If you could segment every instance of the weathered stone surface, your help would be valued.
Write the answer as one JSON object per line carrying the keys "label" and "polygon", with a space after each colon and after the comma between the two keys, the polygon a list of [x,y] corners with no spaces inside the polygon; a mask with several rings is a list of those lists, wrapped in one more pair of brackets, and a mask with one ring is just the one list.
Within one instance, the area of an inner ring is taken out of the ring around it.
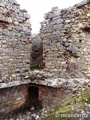
{"label": "weathered stone surface", "polygon": [[[89,58],[90,60],[90,51],[89,46],[90,48],[89,42],[90,34],[89,36],[90,28],[89,22],[90,24],[89,18],[90,0],[85,0],[78,4],[76,5],[71,8],[59,10],[56,6],[55,10],[53,7],[51,11],[45,14],[45,19],[41,24],[40,34],[43,42],[43,62],[46,63],[46,68],[44,68],[44,70],[52,73],[55,78],[55,74],[58,77],[69,77],[67,78],[76,77],[81,77],[85,76],[89,77],[89,75],[90,63]],[[65,65],[63,64],[64,62],[65,64]]]}
{"label": "weathered stone surface", "polygon": [[[40,33],[34,37],[31,37],[32,41],[32,46],[30,50],[31,40],[30,42],[31,28],[30,24],[28,21],[29,17],[26,10],[20,10],[20,7],[15,0],[1,0],[0,3],[0,113],[8,112],[12,110],[16,109],[27,103],[29,95],[28,87],[33,84],[33,86],[38,88],[38,99],[45,105],[50,105],[54,100],[59,99],[59,102],[63,96],[68,93],[77,91],[79,87],[84,85],[89,87],[90,79],[90,34],[89,36],[90,30],[90,12],[89,14],[90,6],[90,0],[86,0],[79,4],[71,8],[59,10],[57,7],[52,8],[52,9],[49,13],[45,14],[45,21],[42,22],[41,25]],[[32,68],[38,66],[45,69],[39,70],[30,70],[30,63]],[[36,117],[34,114],[34,120]],[[34,108],[30,109],[33,110]],[[31,54],[30,52],[31,49]]]}
{"label": "weathered stone surface", "polygon": [[[6,92],[4,89],[0,90],[1,91],[0,98],[0,117],[1,119],[1,115],[6,115],[6,113],[7,113],[11,114],[8,112],[12,112],[11,113],[15,110],[22,107],[22,110],[24,110],[24,107],[25,109],[28,104],[29,108],[30,106],[32,111],[34,108],[34,106],[32,109],[32,105],[33,106],[38,105],[38,101],[39,101],[39,105],[44,106],[42,107],[46,107],[48,104],[49,106],[52,105],[54,102],[54,104],[56,103],[57,105],[57,101],[61,102],[59,101],[63,99],[62,98],[66,96],[67,94],[65,89],[62,90],[61,88],[59,89],[54,88],[50,87],[48,87],[44,86],[44,87],[41,85],[36,85],[33,84],[29,85],[22,85],[9,88],[6,88]],[[36,93],[35,93],[34,89],[36,89],[38,93]],[[37,107],[39,106],[35,106]],[[37,95],[38,94],[38,97]],[[29,117],[30,119],[30,116]]]}
{"label": "weathered stone surface", "polygon": [[[1,85],[1,83],[0,82],[0,86],[6,87],[5,86],[6,82],[7,83],[12,81],[16,81],[24,79],[25,78],[21,75],[25,73],[25,71],[29,71],[30,67],[29,68],[30,60],[30,42],[31,30],[31,26],[29,22],[28,21],[30,17],[29,16],[25,10],[21,10],[20,7],[20,5],[14,0],[1,0],[0,3],[0,66],[1,64],[0,73],[0,78],[5,84],[4,83]],[[18,68],[19,74],[17,71]]]}
{"label": "weathered stone surface", "polygon": [[4,113],[5,113],[5,114],[10,112],[20,107],[25,104],[27,100],[26,97],[28,93],[27,90],[27,86],[23,85],[25,86],[21,86],[8,88],[7,87],[6,92],[4,89],[0,90],[1,94],[0,92],[0,115]]}

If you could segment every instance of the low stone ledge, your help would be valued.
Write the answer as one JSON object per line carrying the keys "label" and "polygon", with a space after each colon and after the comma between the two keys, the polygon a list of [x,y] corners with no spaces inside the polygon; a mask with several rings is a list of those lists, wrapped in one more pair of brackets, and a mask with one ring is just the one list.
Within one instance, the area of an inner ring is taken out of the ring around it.
{"label": "low stone ledge", "polygon": [[41,80],[36,80],[38,79],[33,80],[27,79],[27,82],[26,80],[24,81],[14,81],[7,83],[0,83],[0,89],[12,87],[26,84],[30,84],[41,85],[49,87],[58,88],[63,88],[72,89],[76,87],[77,86],[79,86],[88,85],[88,84],[90,81],[89,79],[81,78],[77,78],[79,79],[75,78],[71,79],[57,78],[48,78],[44,80],[43,79]]}

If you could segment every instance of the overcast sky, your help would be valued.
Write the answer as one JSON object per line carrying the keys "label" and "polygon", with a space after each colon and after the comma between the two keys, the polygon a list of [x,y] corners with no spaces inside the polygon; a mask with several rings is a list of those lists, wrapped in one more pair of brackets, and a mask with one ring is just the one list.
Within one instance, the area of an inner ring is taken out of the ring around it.
{"label": "overcast sky", "polygon": [[31,17],[30,21],[31,23],[32,29],[32,33],[38,33],[40,28],[40,22],[44,21],[43,20],[44,13],[46,13],[50,11],[52,7],[54,7],[58,6],[60,8],[66,8],[72,6],[77,3],[81,2],[83,0],[17,0],[20,5],[21,5],[21,9],[26,9],[30,15]]}

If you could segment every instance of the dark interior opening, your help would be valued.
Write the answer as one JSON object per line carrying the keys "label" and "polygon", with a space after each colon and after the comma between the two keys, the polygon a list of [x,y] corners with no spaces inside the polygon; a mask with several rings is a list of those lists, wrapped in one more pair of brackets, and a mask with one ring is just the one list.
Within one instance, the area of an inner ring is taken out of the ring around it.
{"label": "dark interior opening", "polygon": [[36,87],[29,87],[28,90],[28,97],[31,102],[34,102],[34,98],[36,100],[38,100],[38,88]]}
{"label": "dark interior opening", "polygon": [[[42,110],[42,103],[43,102],[39,101],[38,96],[39,98],[39,88],[38,87],[34,87],[30,86],[32,87],[27,88],[28,92],[28,98],[25,105],[20,108],[15,109],[17,110],[12,111],[9,113],[5,114],[2,116],[0,116],[0,120],[8,119],[9,120],[11,117],[16,119],[16,115],[17,117],[20,113],[22,115],[26,113],[26,112],[30,112],[33,113],[39,111],[41,108]],[[33,115],[31,120],[34,120]],[[32,111],[31,108],[34,108]]]}
{"label": "dark interior opening", "polygon": [[87,27],[81,28],[83,30],[81,31],[88,32],[90,33],[90,27],[86,26]]}
{"label": "dark interior opening", "polygon": [[40,100],[39,102],[38,96],[39,98],[39,93],[38,95],[39,91],[37,87],[29,87],[28,90],[28,102],[27,107],[29,108],[34,107],[36,109],[42,108],[42,104]]}
{"label": "dark interior opening", "polygon": [[43,63],[43,44],[41,39],[40,38],[39,39],[37,35],[34,39],[34,41],[32,38],[32,46],[30,52],[30,69],[31,71],[38,70],[42,70],[44,68]]}

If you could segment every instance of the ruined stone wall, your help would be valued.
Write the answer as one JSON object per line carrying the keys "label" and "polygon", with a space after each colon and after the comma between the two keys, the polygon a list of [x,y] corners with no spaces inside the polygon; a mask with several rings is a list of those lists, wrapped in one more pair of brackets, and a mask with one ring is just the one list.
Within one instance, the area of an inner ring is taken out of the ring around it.
{"label": "ruined stone wall", "polygon": [[30,44],[29,44],[31,32],[31,28],[29,18],[30,18],[26,10],[22,10],[20,9],[20,5],[14,0],[0,0],[0,83],[3,82],[7,83],[9,81],[24,80],[24,78],[27,74],[30,68]]}
{"label": "ruined stone wall", "polygon": [[28,93],[27,85],[22,85],[24,86],[10,87],[12,88],[1,89],[0,92],[0,116],[2,113],[6,114],[4,113],[8,113],[12,111],[17,109],[26,104]]}
{"label": "ruined stone wall", "polygon": [[59,10],[57,7],[51,8],[53,9],[49,12],[45,14],[45,19],[41,24],[41,31],[40,29],[41,38],[43,41],[43,62],[47,63],[46,64],[46,68],[43,69],[47,72],[53,73],[54,75],[54,76],[71,78],[69,77],[84,77],[82,76],[90,77],[90,33],[90,1],[88,0],[74,6],[71,8]]}
{"label": "ruined stone wall", "polygon": [[39,98],[38,98],[42,103],[42,105],[43,107],[48,106],[57,105],[59,101],[59,104],[65,96],[66,98],[67,93],[65,89],[59,89],[51,87],[48,87],[44,86],[46,87],[39,86]]}
{"label": "ruined stone wall", "polygon": [[[6,88],[4,89],[0,89],[0,115],[3,114],[9,113],[10,112],[14,112],[12,111],[17,110],[21,108],[23,110],[29,107],[29,108],[36,105],[37,108],[38,106],[38,104],[43,107],[45,106],[52,105],[54,104],[52,103],[56,103],[57,106],[57,102],[61,103],[60,102],[67,94],[68,90],[65,88],[60,89],[51,87],[44,86],[40,85],[32,84],[24,84],[26,85],[21,85],[13,87]],[[36,89],[37,87],[37,91],[34,91],[34,89]]]}

